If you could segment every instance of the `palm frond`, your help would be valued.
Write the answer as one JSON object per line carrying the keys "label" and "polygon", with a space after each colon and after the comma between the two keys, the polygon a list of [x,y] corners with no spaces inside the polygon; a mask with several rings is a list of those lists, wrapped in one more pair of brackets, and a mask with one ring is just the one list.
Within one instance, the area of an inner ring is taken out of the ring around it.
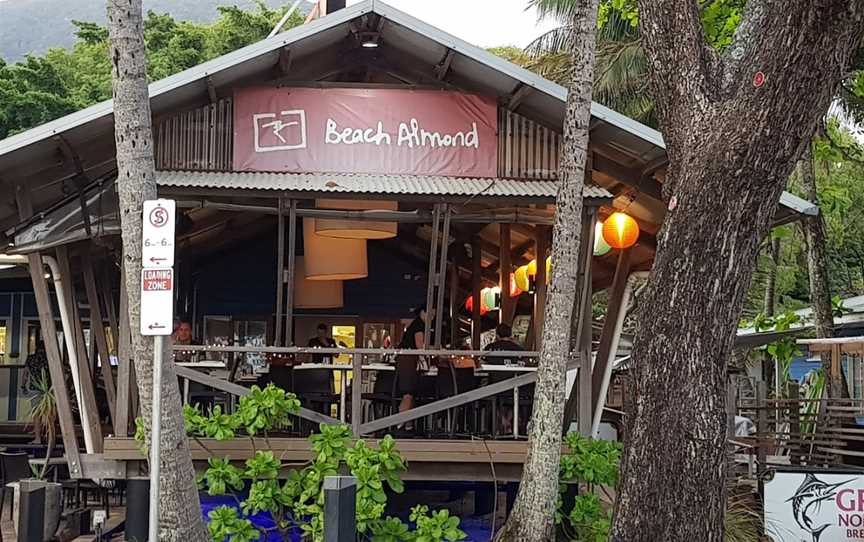
{"label": "palm frond", "polygon": [[528,9],[532,8],[536,9],[540,19],[552,18],[561,21],[568,21],[573,19],[577,11],[577,3],[572,0],[528,0]]}

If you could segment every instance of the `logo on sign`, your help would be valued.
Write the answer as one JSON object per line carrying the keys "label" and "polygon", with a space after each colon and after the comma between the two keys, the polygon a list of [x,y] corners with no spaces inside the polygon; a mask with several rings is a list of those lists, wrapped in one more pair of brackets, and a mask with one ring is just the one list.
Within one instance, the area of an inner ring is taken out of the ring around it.
{"label": "logo on sign", "polygon": [[285,150],[305,149],[307,144],[307,131],[305,111],[301,109],[281,111],[279,115],[275,113],[261,113],[253,115],[253,127],[255,152],[269,152]]}
{"label": "logo on sign", "polygon": [[151,210],[148,218],[150,223],[153,227],[160,228],[167,224],[170,216],[170,213],[164,207],[158,206]]}

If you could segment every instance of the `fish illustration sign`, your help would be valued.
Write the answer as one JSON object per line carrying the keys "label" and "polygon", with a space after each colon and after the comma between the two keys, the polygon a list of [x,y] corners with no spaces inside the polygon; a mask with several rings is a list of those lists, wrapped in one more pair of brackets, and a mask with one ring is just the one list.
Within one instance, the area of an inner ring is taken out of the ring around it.
{"label": "fish illustration sign", "polygon": [[495,100],[480,95],[434,90],[315,88],[267,88],[241,88],[235,92],[233,105],[234,127],[233,163],[235,171],[354,173],[495,177],[497,172],[497,106]]}
{"label": "fish illustration sign", "polygon": [[765,483],[765,532],[776,542],[833,542],[864,541],[864,475],[832,472],[797,472],[776,472],[773,479]]}

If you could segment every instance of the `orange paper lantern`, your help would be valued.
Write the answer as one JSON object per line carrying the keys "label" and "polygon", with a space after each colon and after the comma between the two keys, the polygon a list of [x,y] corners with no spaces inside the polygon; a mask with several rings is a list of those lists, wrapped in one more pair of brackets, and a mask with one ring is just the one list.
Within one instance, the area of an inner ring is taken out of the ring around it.
{"label": "orange paper lantern", "polygon": [[510,297],[516,297],[521,294],[523,290],[519,288],[516,282],[515,274],[511,272],[509,283],[510,281],[509,292]]}
{"label": "orange paper lantern", "polygon": [[607,218],[603,225],[602,233],[603,238],[610,247],[617,249],[625,249],[631,247],[637,242],[640,231],[637,222],[627,214],[619,212],[615,212]]}
{"label": "orange paper lantern", "polygon": [[[489,307],[487,307],[485,303],[482,295],[481,294],[480,315],[484,315],[489,312]],[[473,312],[473,296],[469,296],[465,303],[465,307],[469,312]]]}

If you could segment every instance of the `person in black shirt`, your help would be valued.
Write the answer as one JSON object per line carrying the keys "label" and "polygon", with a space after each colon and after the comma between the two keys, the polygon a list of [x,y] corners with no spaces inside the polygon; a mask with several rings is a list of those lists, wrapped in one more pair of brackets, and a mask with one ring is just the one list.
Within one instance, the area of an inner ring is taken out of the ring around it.
{"label": "person in black shirt", "polygon": [[[496,327],[496,340],[485,347],[484,351],[499,351],[503,352],[520,351],[524,351],[524,348],[512,339],[512,329],[508,324],[502,323]],[[489,357],[484,360],[486,363],[498,365],[516,364],[520,359],[513,359],[502,357]]]}
{"label": "person in black shirt", "polygon": [[[524,351],[524,348],[512,339],[512,328],[503,322],[496,327],[496,340],[485,347],[483,351]],[[499,423],[504,434],[512,432],[513,426],[513,409],[509,406],[501,406],[499,409]],[[485,363],[496,365],[508,365],[517,364],[520,360],[519,358],[491,357],[484,358]],[[505,379],[512,378],[516,374],[510,374],[505,376],[492,373],[490,376],[490,382],[497,382]]]}
{"label": "person in black shirt", "polygon": [[[418,369],[419,356],[414,355],[400,354],[396,360],[398,388],[397,392],[401,397],[399,411],[404,412],[414,407],[414,396],[416,395],[419,378]],[[424,304],[415,310],[415,318],[405,330],[398,348],[403,349],[425,349],[424,337],[427,319],[427,312]]]}
{"label": "person in black shirt", "polygon": [[[331,337],[328,336],[328,326],[321,322],[317,327],[316,331],[317,335],[308,341],[308,347],[313,348],[334,348],[337,346],[335,340]],[[332,354],[312,354],[313,363],[326,363],[328,364],[332,362]]]}

